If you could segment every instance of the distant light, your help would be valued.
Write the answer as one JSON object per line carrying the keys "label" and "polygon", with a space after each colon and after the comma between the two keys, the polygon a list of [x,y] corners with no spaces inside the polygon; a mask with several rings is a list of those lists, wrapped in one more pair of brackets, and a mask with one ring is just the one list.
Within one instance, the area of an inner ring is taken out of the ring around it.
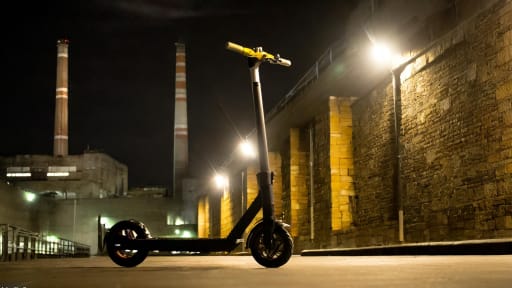
{"label": "distant light", "polygon": [[9,177],[31,177],[31,173],[29,172],[16,172],[18,173],[14,172],[16,173],[7,173],[6,176]]}
{"label": "distant light", "polygon": [[241,152],[244,157],[251,158],[255,158],[256,156],[256,152],[252,144],[247,140],[243,140],[239,145],[239,148]]}
{"label": "distant light", "polygon": [[180,234],[181,230],[180,232],[180,229],[175,229],[174,233],[176,234]]}
{"label": "distant light", "polygon": [[60,239],[56,236],[52,235],[48,235],[46,238],[46,241],[51,242],[58,242],[59,240]]}
{"label": "distant light", "polygon": [[190,238],[192,237],[192,233],[189,231],[183,231],[182,235],[180,236],[183,238]]}
{"label": "distant light", "polygon": [[115,224],[115,220],[109,217],[101,216],[100,220],[100,224],[106,225],[105,226],[106,228],[110,228],[111,227]]}
{"label": "distant light", "polygon": [[214,177],[214,181],[217,188],[220,189],[224,189],[228,184],[228,179],[225,175],[217,174]]}
{"label": "distant light", "polygon": [[177,217],[175,221],[175,225],[181,225],[185,224],[183,220],[179,217]]}
{"label": "distant light", "polygon": [[24,192],[24,197],[27,202],[33,202],[36,198],[36,194],[31,192]]}
{"label": "distant light", "polygon": [[169,225],[174,225],[174,223],[173,214],[172,216],[169,212],[167,215],[167,219],[166,224]]}
{"label": "distant light", "polygon": [[50,177],[67,177],[69,176],[69,172],[47,172],[47,176]]}

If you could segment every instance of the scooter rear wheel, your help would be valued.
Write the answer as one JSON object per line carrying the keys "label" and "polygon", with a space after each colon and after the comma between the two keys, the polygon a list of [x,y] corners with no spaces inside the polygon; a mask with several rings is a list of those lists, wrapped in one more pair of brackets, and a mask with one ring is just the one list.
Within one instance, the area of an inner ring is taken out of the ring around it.
{"label": "scooter rear wheel", "polygon": [[264,225],[259,225],[254,228],[256,230],[252,232],[254,233],[253,240],[250,247],[253,258],[261,265],[268,268],[277,268],[287,263],[291,256],[293,251],[293,241],[290,235],[283,227],[276,225],[272,236],[272,243],[271,247],[266,247],[264,243]]}
{"label": "scooter rear wheel", "polygon": [[124,249],[122,246],[122,242],[128,240],[141,239],[145,239],[147,238],[145,229],[137,223],[133,221],[122,221],[115,224],[110,230],[106,240],[106,243],[108,254],[112,261],[121,266],[126,267],[132,267],[136,266],[144,261],[148,254],[148,250],[141,249],[135,250]]}

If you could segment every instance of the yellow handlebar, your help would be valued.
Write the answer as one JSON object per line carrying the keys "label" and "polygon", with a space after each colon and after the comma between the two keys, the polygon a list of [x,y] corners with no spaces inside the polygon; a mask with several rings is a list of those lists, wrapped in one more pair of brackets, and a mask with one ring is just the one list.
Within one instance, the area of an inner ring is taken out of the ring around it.
{"label": "yellow handlebar", "polygon": [[255,57],[256,59],[256,52],[253,50],[231,42],[227,42],[226,45],[226,49],[240,54],[247,57]]}
{"label": "yellow handlebar", "polygon": [[253,49],[242,46],[231,42],[226,42],[226,49],[240,54],[246,57],[255,58],[259,61],[266,61],[273,64],[277,64],[285,66],[291,66],[291,61],[287,59],[281,58],[279,55],[275,56],[269,53],[265,52],[260,48]]}

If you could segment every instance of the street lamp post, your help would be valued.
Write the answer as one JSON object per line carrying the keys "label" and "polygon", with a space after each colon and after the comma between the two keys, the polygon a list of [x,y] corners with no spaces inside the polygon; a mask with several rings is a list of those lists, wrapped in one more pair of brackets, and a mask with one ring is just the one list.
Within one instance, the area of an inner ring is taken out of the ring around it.
{"label": "street lamp post", "polygon": [[401,94],[401,75],[405,67],[410,61],[402,63],[400,57],[396,55],[393,55],[392,50],[385,45],[380,43],[373,43],[372,51],[374,58],[382,62],[387,63],[392,77],[393,95],[393,131],[394,135],[393,148],[393,177],[392,181],[396,211],[398,215],[398,237],[400,242],[404,242],[404,218],[403,195],[403,191],[401,179],[401,160],[401,145],[400,136],[402,123]]}

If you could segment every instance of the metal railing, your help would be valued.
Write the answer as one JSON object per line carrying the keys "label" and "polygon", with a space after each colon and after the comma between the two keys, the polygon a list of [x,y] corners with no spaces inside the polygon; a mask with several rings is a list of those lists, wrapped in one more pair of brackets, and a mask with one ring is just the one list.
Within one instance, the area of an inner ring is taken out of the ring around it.
{"label": "metal railing", "polygon": [[53,257],[57,258],[64,257],[90,257],[90,246],[69,240],[37,233],[15,226],[7,224],[0,224],[0,261],[9,261],[28,260],[32,259]]}
{"label": "metal railing", "polygon": [[272,119],[282,108],[298,95],[307,87],[318,79],[320,75],[326,69],[338,58],[346,53],[347,47],[345,41],[339,40],[329,46],[329,47],[317,60],[304,75],[300,78],[292,89],[271,109],[267,115],[268,120]]}

